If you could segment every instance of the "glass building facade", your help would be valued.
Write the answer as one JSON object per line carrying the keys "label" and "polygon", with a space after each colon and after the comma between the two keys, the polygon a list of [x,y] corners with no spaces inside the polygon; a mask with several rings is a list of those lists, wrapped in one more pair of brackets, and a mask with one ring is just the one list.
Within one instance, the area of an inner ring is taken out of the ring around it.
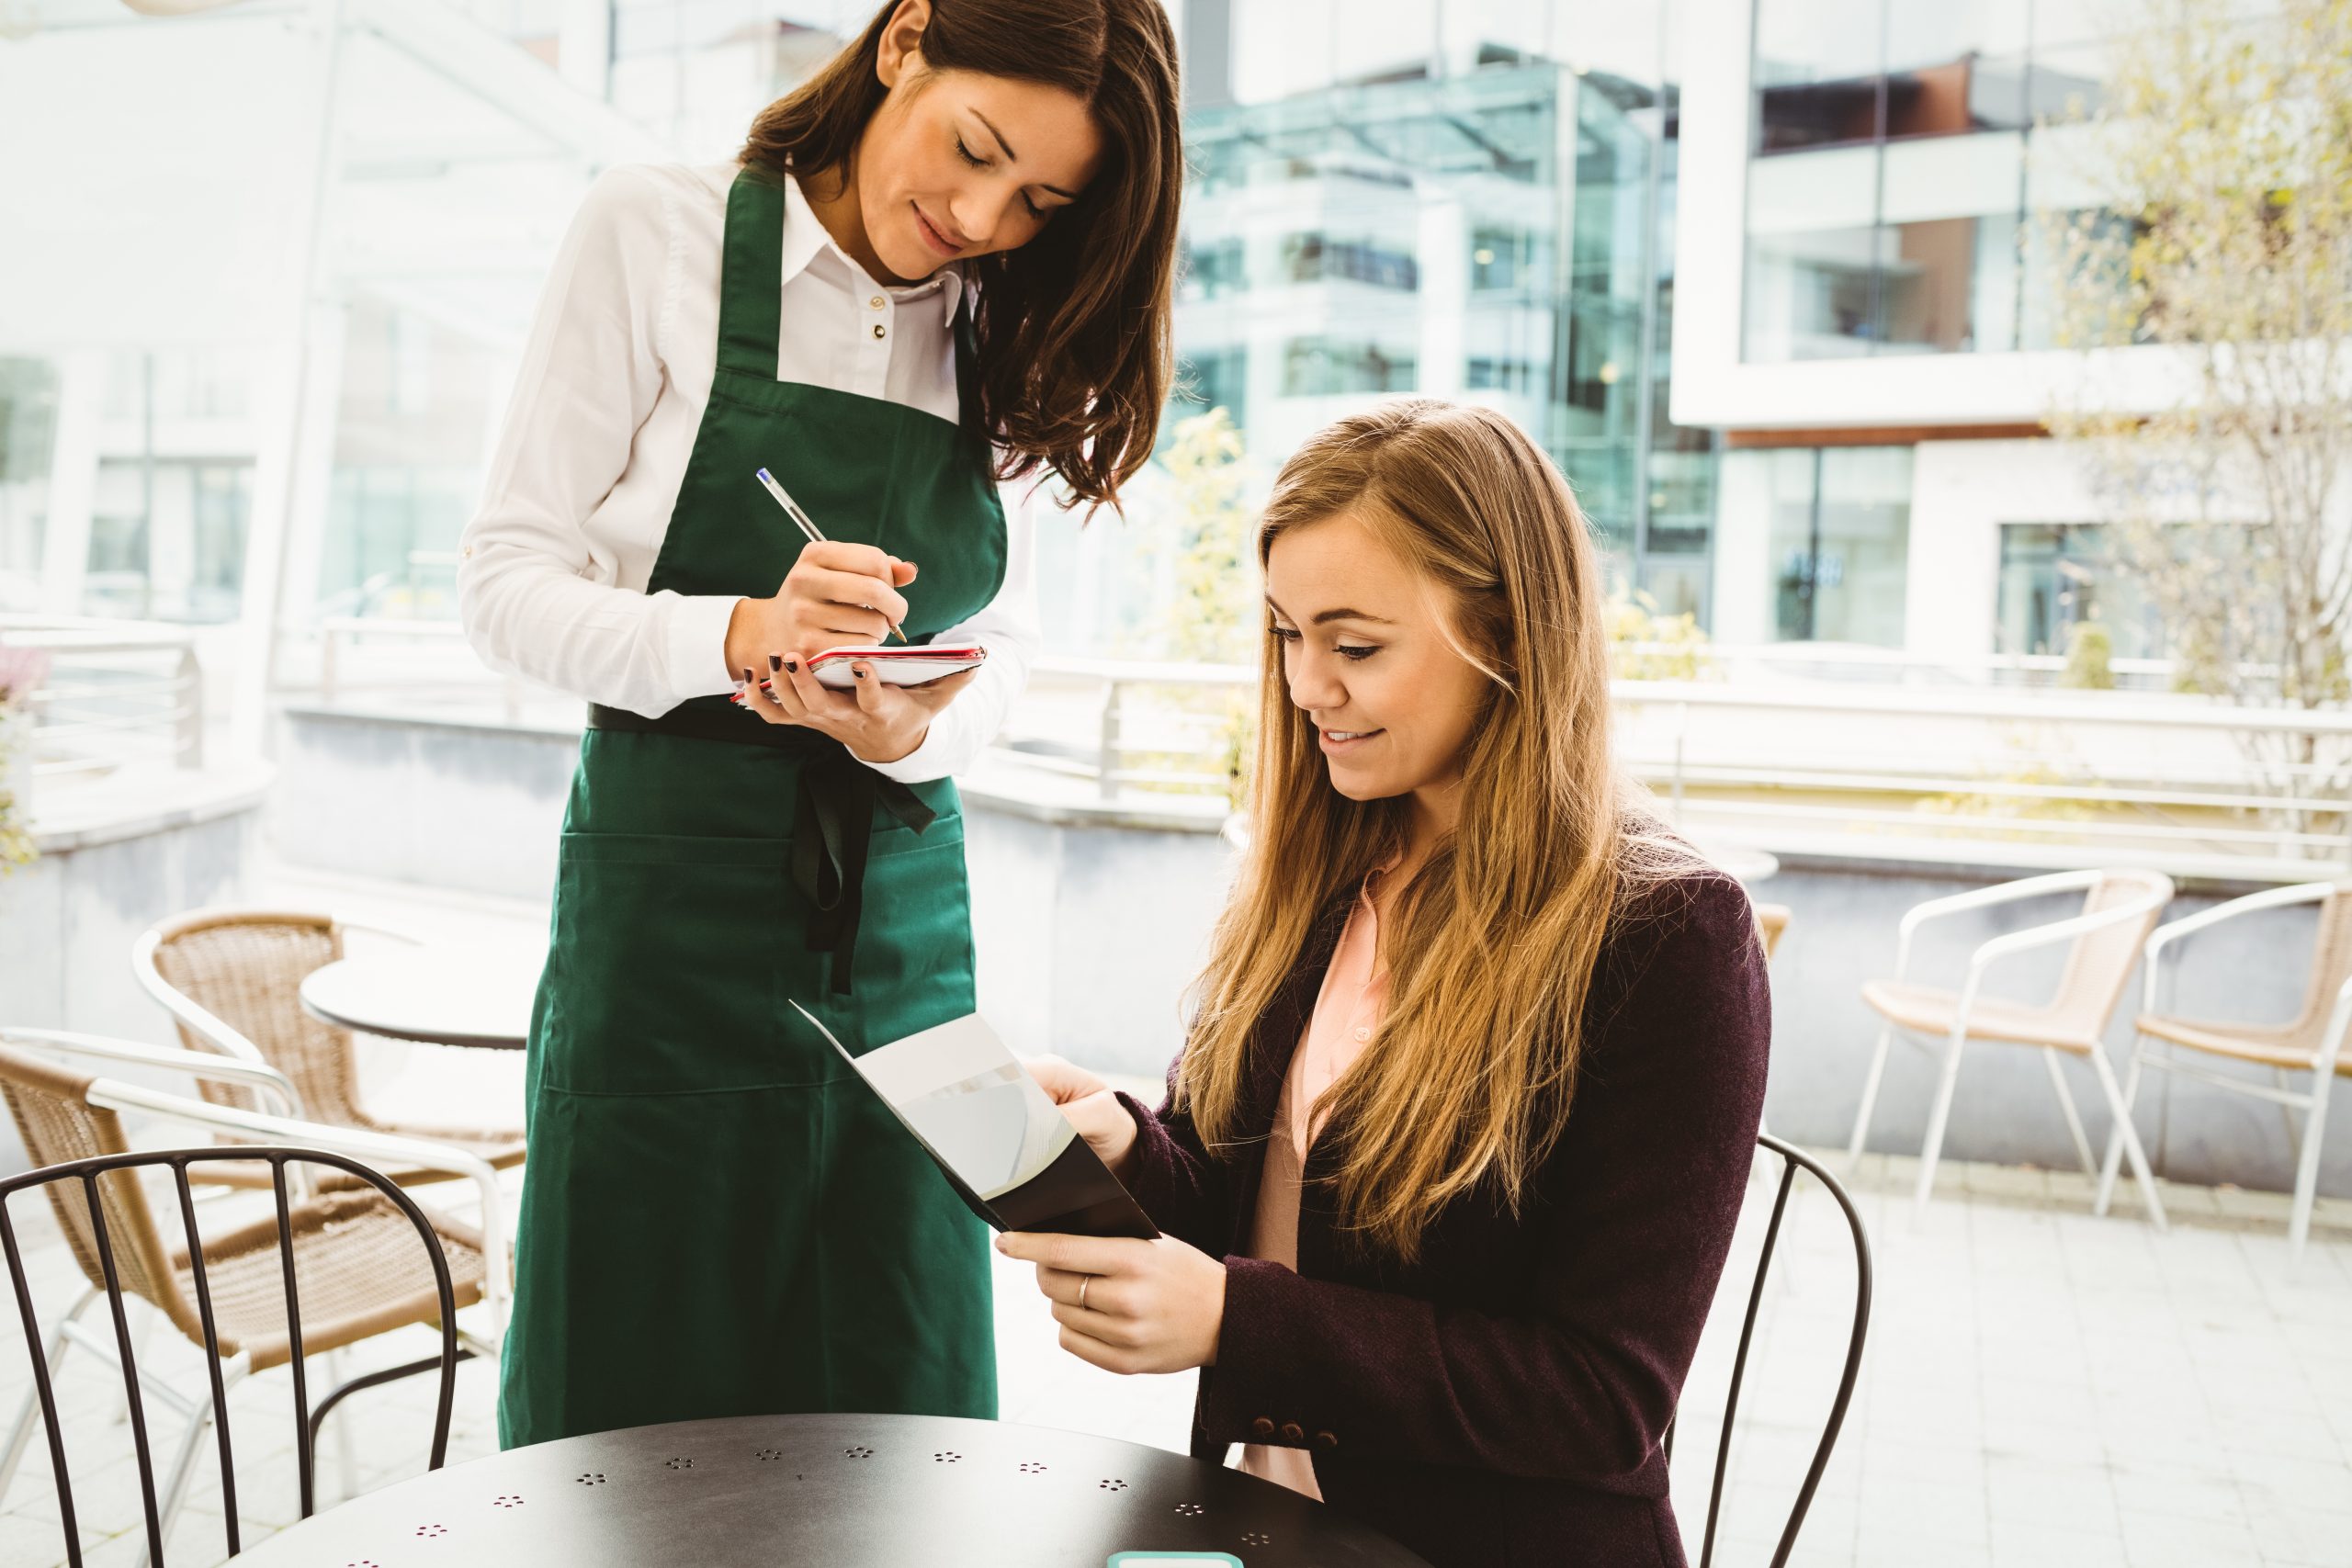
{"label": "glass building facade", "polygon": [[[1313,429],[1381,397],[1415,391],[1501,409],[1541,441],[1566,473],[1623,582],[1651,591],[1666,612],[1706,614],[1715,455],[1709,433],[1679,430],[1668,419],[1676,116],[1670,86],[1587,64],[1573,16],[1541,38],[1483,32],[1493,6],[1421,6],[1437,39],[1453,26],[1457,47],[1372,67],[1369,80],[1338,80],[1259,101],[1195,103],[1186,119],[1193,166],[1177,331],[1185,384],[1171,413],[1226,408],[1261,462],[1273,466]],[[1246,4],[1228,17],[1239,37],[1251,19]]]}
{"label": "glass building facade", "polygon": [[2113,7],[2091,0],[1754,0],[1743,356],[1751,363],[1911,353],[1996,352],[2048,345],[2027,279],[2038,239],[2027,215],[2067,201],[2032,154],[2037,138],[2066,135],[2041,123],[2097,100]]}

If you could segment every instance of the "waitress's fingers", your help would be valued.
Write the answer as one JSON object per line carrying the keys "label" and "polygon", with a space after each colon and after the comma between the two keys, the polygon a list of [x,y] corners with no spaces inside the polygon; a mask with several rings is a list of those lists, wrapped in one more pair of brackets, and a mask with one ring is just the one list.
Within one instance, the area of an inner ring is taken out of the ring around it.
{"label": "waitress's fingers", "polygon": [[880,716],[885,710],[886,703],[894,700],[903,703],[905,699],[898,694],[887,691],[871,661],[860,660],[852,661],[853,691],[858,708],[869,716]]}
{"label": "waitress's fingers", "polygon": [[746,685],[744,705],[767,722],[778,724],[794,724],[802,722],[806,716],[788,682],[775,668],[780,661],[771,659],[771,672],[766,675],[764,686],[757,679]]}
{"label": "waitress's fingers", "polygon": [[903,622],[909,612],[908,601],[884,578],[818,569],[797,568],[787,582],[792,592],[824,604],[879,613],[894,621]]}
{"label": "waitress's fingers", "polygon": [[829,603],[817,607],[816,614],[823,623],[813,629],[821,641],[807,651],[820,652],[829,648],[853,644],[879,644],[888,634],[889,623],[879,612]]}
{"label": "waitress's fingers", "polygon": [[803,717],[821,721],[835,721],[845,716],[856,705],[842,694],[827,687],[801,659],[788,657],[784,660],[780,677]]}
{"label": "waitress's fingers", "polygon": [[1042,1295],[1059,1304],[1076,1305],[1082,1288],[1091,1298],[1093,1287],[1088,1281],[1098,1281],[1095,1277],[1039,1263],[1035,1268],[1037,1285]]}
{"label": "waitress's fingers", "polygon": [[828,571],[853,574],[891,583],[899,581],[897,558],[875,546],[848,541],[828,540],[808,542],[802,549],[786,583],[805,571]]}

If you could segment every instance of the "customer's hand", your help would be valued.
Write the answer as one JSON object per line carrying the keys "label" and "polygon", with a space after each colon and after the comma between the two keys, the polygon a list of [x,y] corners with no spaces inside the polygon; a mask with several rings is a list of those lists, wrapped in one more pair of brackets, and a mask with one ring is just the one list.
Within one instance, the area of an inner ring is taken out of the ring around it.
{"label": "customer's hand", "polygon": [[883,684],[870,660],[852,662],[853,686],[847,693],[828,688],[818,681],[798,654],[779,654],[763,657],[768,689],[762,690],[758,671],[748,666],[740,671],[744,681],[743,707],[769,723],[805,726],[841,741],[862,761],[877,764],[899,761],[916,750],[926,737],[932,718],[977,678],[977,667],[920,685],[900,687]]}
{"label": "customer's hand", "polygon": [[1123,1168],[1133,1149],[1138,1133],[1134,1119],[1102,1078],[1055,1055],[1046,1055],[1024,1062],[1029,1071],[1106,1166],[1118,1175],[1125,1176]]}
{"label": "customer's hand", "polygon": [[730,617],[725,649],[729,671],[739,672],[748,665],[765,671],[770,655],[808,656],[839,646],[885,643],[891,625],[903,625],[910,607],[899,590],[914,581],[918,567],[868,545],[840,541],[812,541],[806,545],[774,598],[738,600]]}
{"label": "customer's hand", "polygon": [[1038,1288],[1053,1303],[1063,1348],[1097,1367],[1121,1374],[1173,1372],[1216,1364],[1227,1283],[1225,1264],[1167,1235],[1151,1241],[1035,1233],[1008,1233],[995,1244],[1003,1255],[1035,1264]]}

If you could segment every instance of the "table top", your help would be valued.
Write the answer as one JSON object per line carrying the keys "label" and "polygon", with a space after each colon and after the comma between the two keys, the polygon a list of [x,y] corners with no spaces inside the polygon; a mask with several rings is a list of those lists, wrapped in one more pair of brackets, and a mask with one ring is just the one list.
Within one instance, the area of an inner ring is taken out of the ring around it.
{"label": "table top", "polygon": [[390,1568],[429,1562],[439,1568],[777,1568],[781,1563],[854,1568],[1428,1568],[1423,1560],[1338,1512],[1280,1486],[1202,1461],[1117,1439],[1005,1423],[917,1416],[801,1415],[738,1417],[625,1429],[510,1450],[367,1494],[257,1544],[238,1560],[252,1568],[315,1568],[364,1562]]}
{"label": "table top", "polygon": [[375,1035],[425,1043],[505,1049],[523,1049],[527,1037],[535,993],[545,955],[543,946],[497,942],[469,947],[433,943],[373,952],[332,962],[307,975],[299,990],[304,1009],[329,1022]]}

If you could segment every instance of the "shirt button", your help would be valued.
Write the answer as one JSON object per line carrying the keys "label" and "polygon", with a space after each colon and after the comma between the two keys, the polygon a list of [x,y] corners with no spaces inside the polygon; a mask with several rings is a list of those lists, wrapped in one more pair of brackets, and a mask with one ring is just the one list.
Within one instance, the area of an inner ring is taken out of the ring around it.
{"label": "shirt button", "polygon": [[461,550],[461,558],[469,558],[473,553],[472,546],[467,545]]}
{"label": "shirt button", "polygon": [[1275,1433],[1275,1424],[1269,1418],[1261,1416],[1253,1420],[1251,1429],[1254,1436],[1261,1439],[1271,1438]]}
{"label": "shirt button", "polygon": [[1315,1433],[1315,1442],[1317,1448],[1327,1450],[1334,1450],[1339,1445],[1335,1434],[1326,1430]]}
{"label": "shirt button", "polygon": [[881,323],[876,323],[872,329],[873,336],[877,340],[885,339],[888,331]]}
{"label": "shirt button", "polygon": [[1285,1423],[1280,1428],[1281,1436],[1288,1442],[1295,1444],[1305,1441],[1305,1434],[1303,1429],[1297,1423]]}
{"label": "shirt button", "polygon": [[869,306],[874,309],[878,310],[882,309],[886,302],[882,296],[877,295],[869,298]]}
{"label": "shirt button", "polygon": [[1352,1030],[1352,1037],[1359,1043],[1368,1042],[1371,1031],[1368,1027],[1359,1026]]}

